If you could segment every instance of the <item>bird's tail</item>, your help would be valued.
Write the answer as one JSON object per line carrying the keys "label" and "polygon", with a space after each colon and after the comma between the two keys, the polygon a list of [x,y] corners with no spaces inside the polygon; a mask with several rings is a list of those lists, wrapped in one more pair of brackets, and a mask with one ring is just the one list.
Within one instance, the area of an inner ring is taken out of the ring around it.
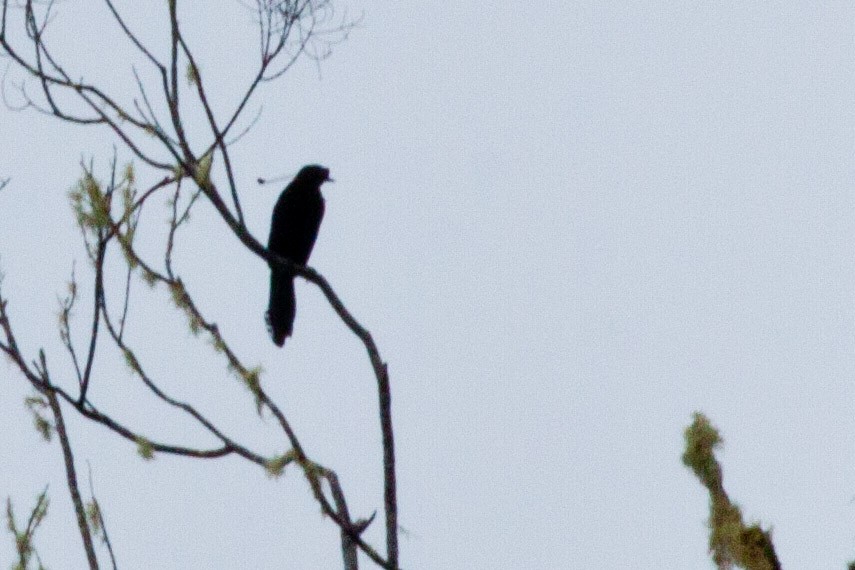
{"label": "bird's tail", "polygon": [[266,316],[267,328],[274,343],[279,347],[283,346],[286,338],[291,336],[295,314],[295,301],[294,278],[286,272],[275,270],[271,272],[270,295],[269,304]]}

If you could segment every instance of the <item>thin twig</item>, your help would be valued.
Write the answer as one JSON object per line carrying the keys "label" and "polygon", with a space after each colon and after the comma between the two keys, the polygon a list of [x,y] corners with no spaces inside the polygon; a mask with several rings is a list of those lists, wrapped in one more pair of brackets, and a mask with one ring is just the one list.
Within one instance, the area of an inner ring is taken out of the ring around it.
{"label": "thin twig", "polygon": [[152,64],[160,70],[164,70],[164,67],[129,29],[110,0],[105,0],[107,6],[125,34],[146,57]]}
{"label": "thin twig", "polygon": [[90,494],[92,498],[92,503],[94,507],[98,527],[103,536],[103,541],[108,551],[110,557],[113,570],[117,570],[117,564],[111,541],[110,540],[105,520],[100,506],[95,495],[94,488],[91,465],[87,461],[89,485],[90,489]]}
{"label": "thin twig", "polygon": [[265,248],[237,222],[223,202],[218,193],[209,193],[206,188],[205,193],[234,233],[248,249],[269,263],[300,276],[306,279],[319,287],[339,317],[362,342],[368,353],[377,382],[381,428],[384,451],[384,499],[386,515],[387,555],[389,568],[397,568],[398,550],[398,540],[396,483],[393,425],[391,415],[391,391],[387,368],[381,357],[371,334],[361,326],[347,309],[324,277],[312,268],[299,266],[288,259],[272,253]]}
{"label": "thin twig", "polygon": [[[20,85],[25,104],[74,124],[107,124],[137,157],[153,167],[176,172],[175,177],[191,176],[199,187],[182,215],[178,216],[176,195],[167,251],[165,273],[157,271],[134,254],[130,255],[148,278],[165,283],[193,322],[210,334],[216,348],[225,354],[229,367],[248,382],[258,402],[272,412],[286,436],[294,459],[300,463],[325,514],[334,519],[349,543],[355,544],[380,566],[396,570],[398,556],[394,453],[388,371],[370,334],[352,317],[326,280],[311,268],[298,266],[269,252],[246,230],[228,149],[226,138],[260,83],[280,77],[302,53],[318,60],[329,54],[329,48],[318,50],[312,42],[319,36],[337,31],[345,38],[349,25],[324,29],[325,18],[331,13],[329,1],[257,2],[260,24],[261,61],[256,74],[222,129],[214,117],[195,59],[180,31],[175,0],[169,3],[171,49],[168,67],[160,63],[130,30],[110,0],[104,0],[124,33],[158,70],[175,138],[170,137],[160,123],[138,75],[134,71],[145,109],[133,101],[141,119],[135,118],[101,89],[71,78],[43,41],[52,2],[48,2],[44,19],[37,21],[33,0],[25,1],[25,30],[35,49],[33,61],[25,59],[9,44],[6,31],[8,0],[3,0],[0,28],[0,47],[12,62],[34,76],[40,84],[46,107],[37,104]],[[319,287],[344,323],[365,344],[377,381],[384,454],[384,499],[386,515],[387,551],[386,561],[359,537],[368,523],[352,523],[335,472],[310,462],[284,414],[259,386],[256,372],[248,370],[226,344],[215,323],[205,320],[171,265],[171,253],[176,229],[183,223],[200,192],[206,196],[243,245],[270,263],[306,279]],[[60,396],[83,416],[102,424],[118,434],[152,451],[209,459],[235,453],[266,468],[269,461],[225,436],[190,405],[167,397],[145,373],[123,338],[129,303],[130,269],[126,283],[124,302],[118,329],[109,318],[103,287],[103,274],[96,269],[96,309],[85,370],[77,368],[82,394],[74,399],[60,387],[49,384],[44,354],[30,366],[20,352],[6,314],[6,301],[0,296],[0,326],[6,337],[0,341],[0,348],[36,388],[50,394],[57,403]],[[103,319],[114,343],[134,364],[133,369],[151,391],[162,400],[185,411],[224,444],[218,449],[203,450],[152,442],[99,411],[85,398],[93,364],[99,318]],[[233,215],[207,173],[203,174],[199,160],[190,147],[180,113],[178,57],[186,58],[194,72],[199,100],[207,116],[213,139],[207,152],[221,151],[234,208]],[[129,236],[139,222],[142,205],[155,191],[176,180],[168,176],[138,199],[120,220],[105,228],[98,228],[90,237],[84,232],[90,258],[102,272],[108,242],[116,237],[126,252],[132,252]],[[174,166],[141,151],[134,128],[156,137],[174,161]],[[66,90],[76,94],[94,113],[89,117],[66,112],[54,98],[53,91]],[[327,479],[332,491],[335,507],[325,497],[319,478]],[[132,126],[127,132],[120,123]],[[109,193],[116,188],[114,179]],[[284,54],[285,62],[276,61]]]}
{"label": "thin twig", "polygon": [[245,224],[230,159],[229,154],[223,135],[220,131],[206,95],[200,70],[191,51],[190,50],[179,30],[178,40],[183,52],[188,60],[193,72],[194,80],[199,98],[203,106],[210,127],[215,139],[215,143],[219,148],[223,157],[228,181],[238,221],[241,225]]}

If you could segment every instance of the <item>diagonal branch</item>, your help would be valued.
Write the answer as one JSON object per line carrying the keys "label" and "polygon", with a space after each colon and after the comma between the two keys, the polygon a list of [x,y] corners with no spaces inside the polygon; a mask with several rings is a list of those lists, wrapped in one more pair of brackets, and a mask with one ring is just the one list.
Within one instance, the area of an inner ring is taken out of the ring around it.
{"label": "diagonal branch", "polygon": [[238,220],[241,225],[245,225],[243,214],[237,192],[237,190],[230,158],[224,139],[224,134],[220,132],[218,125],[211,108],[208,102],[199,68],[193,55],[179,31],[178,40],[183,52],[187,58],[191,67],[195,84],[197,88],[197,92],[204,109],[210,127],[214,136],[215,142],[223,156],[226,171],[229,185]]}
{"label": "diagonal branch", "polygon": [[217,209],[236,235],[246,247],[270,263],[304,278],[319,287],[339,317],[360,340],[368,353],[377,382],[382,436],[384,453],[384,498],[386,514],[387,555],[393,568],[397,566],[398,549],[397,506],[393,425],[391,414],[391,391],[387,366],[383,361],[371,334],[352,316],[326,279],[312,268],[298,266],[290,260],[274,254],[270,252],[228,215],[228,211],[223,205],[215,203]]}
{"label": "diagonal branch", "polygon": [[79,489],[73,455],[63,418],[60,405],[55,392],[48,390],[43,392],[48,401],[55,420],[55,426],[63,452],[68,488],[74,505],[79,531],[84,545],[90,569],[97,570],[98,566],[91,535]]}
{"label": "diagonal branch", "polygon": [[[6,299],[0,298],[0,347],[37,390],[49,395],[57,403],[60,397],[86,418],[97,422],[146,450],[202,458],[214,458],[234,453],[269,469],[270,461],[228,438],[190,404],[170,398],[147,376],[123,336],[128,306],[131,267],[138,264],[146,279],[163,282],[194,325],[211,335],[215,349],[225,355],[229,368],[242,378],[255,396],[257,405],[269,409],[284,433],[291,449],[283,458],[300,464],[324,513],[341,528],[346,560],[352,558],[355,565],[354,543],[382,568],[398,569],[397,511],[394,444],[391,413],[391,394],[388,370],[370,333],[355,320],[324,277],[309,267],[302,267],[270,253],[246,228],[226,138],[260,84],[280,77],[303,54],[319,60],[329,53],[311,44],[316,36],[338,31],[345,38],[351,25],[322,30],[330,4],[328,0],[258,1],[261,54],[260,67],[224,127],[216,120],[196,61],[179,28],[176,0],[169,1],[170,37],[170,59],[165,66],[141,42],[119,14],[111,0],[104,0],[123,33],[159,72],[161,87],[169,111],[171,136],[160,124],[138,75],[134,74],[142,96],[142,105],[135,99],[136,118],[98,87],[72,79],[45,44],[44,34],[53,0],[48,0],[46,16],[40,23],[35,16],[34,0],[25,0],[25,29],[34,49],[34,56],[25,59],[9,42],[5,32],[9,0],[3,0],[0,21],[0,51],[9,55],[13,63],[37,79],[45,102],[40,107],[21,89],[27,104],[69,122],[81,124],[107,124],[137,157],[154,168],[174,172],[126,208],[120,219],[83,233],[91,260],[96,264],[95,307],[88,354],[82,371],[76,364],[81,391],[77,399],[49,381],[45,356],[30,366],[20,352],[6,314]],[[351,521],[336,473],[309,460],[287,418],[261,387],[258,370],[247,370],[222,337],[216,324],[205,319],[172,268],[171,255],[175,234],[201,191],[242,244],[265,261],[306,279],[319,287],[338,316],[365,346],[376,378],[383,446],[384,500],[387,541],[386,561],[359,537],[370,521]],[[114,344],[125,356],[145,385],[162,401],[187,413],[222,443],[222,448],[195,449],[150,441],[98,410],[87,398],[99,328],[102,319]],[[180,217],[175,203],[166,251],[166,272],[156,270],[133,253],[132,235],[147,196],[184,176],[190,176],[199,188]],[[213,137],[206,152],[194,153],[186,134],[179,102],[179,58],[186,58]],[[110,318],[104,292],[103,266],[108,244],[115,237],[130,260],[124,302],[118,325]],[[210,177],[210,162],[216,149],[223,155],[234,214]],[[54,97],[54,92],[72,92],[94,113],[88,117],[66,112]],[[135,138],[140,132],[155,136],[175,163],[161,161],[144,151]],[[335,505],[328,500],[321,482],[329,483]]]}
{"label": "diagonal branch", "polygon": [[94,487],[92,477],[91,465],[88,465],[88,475],[90,494],[92,499],[91,506],[94,512],[91,512],[90,519],[93,520],[93,526],[96,533],[100,533],[102,540],[106,547],[110,558],[113,570],[117,570],[117,564],[111,541],[109,536],[101,507],[95,495]]}
{"label": "diagonal branch", "polygon": [[119,14],[111,0],[105,0],[105,2],[117,22],[125,34],[131,41],[146,57],[152,64],[162,72],[165,73],[165,68],[130,30]]}

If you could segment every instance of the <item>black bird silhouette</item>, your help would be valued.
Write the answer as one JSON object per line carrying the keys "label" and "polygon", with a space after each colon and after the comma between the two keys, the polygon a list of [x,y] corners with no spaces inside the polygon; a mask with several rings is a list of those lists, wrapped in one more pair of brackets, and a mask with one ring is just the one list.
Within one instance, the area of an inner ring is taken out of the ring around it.
{"label": "black bird silhouette", "polygon": [[[306,265],[317,237],[324,211],[324,200],[319,189],[323,183],[332,180],[329,176],[329,169],[319,165],[307,165],[302,168],[291,183],[287,185],[278,199],[273,211],[268,246],[271,252],[288,259],[299,265]],[[281,347],[292,332],[296,309],[295,304],[294,277],[288,271],[270,264],[271,270],[270,296],[266,319],[268,330],[274,343]]]}

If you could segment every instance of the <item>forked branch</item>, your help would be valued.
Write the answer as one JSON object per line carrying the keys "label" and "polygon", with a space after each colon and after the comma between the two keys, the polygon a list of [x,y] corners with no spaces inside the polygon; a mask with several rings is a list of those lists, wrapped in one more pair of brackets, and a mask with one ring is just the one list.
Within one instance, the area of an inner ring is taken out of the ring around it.
{"label": "forked branch", "polygon": [[[79,390],[75,396],[51,380],[44,352],[30,364],[18,347],[7,311],[7,300],[0,294],[0,348],[37,390],[46,396],[59,423],[61,419],[60,399],[85,417],[136,443],[144,458],[162,452],[198,458],[216,458],[235,453],[275,474],[293,462],[301,467],[323,512],[340,526],[345,568],[356,568],[356,547],[383,568],[398,569],[397,512],[394,445],[388,370],[370,333],[352,316],[326,279],[311,268],[298,266],[269,252],[250,232],[245,223],[229,146],[247,131],[229,137],[260,84],[281,77],[302,54],[318,60],[328,56],[331,44],[344,39],[355,23],[335,23],[331,0],[256,0],[252,8],[258,22],[260,54],[257,68],[237,104],[224,121],[218,120],[196,58],[179,25],[178,0],[169,0],[169,58],[162,63],[134,32],[111,0],[103,1],[129,42],[157,72],[160,85],[149,91],[134,68],[133,72],[141,98],[126,106],[103,89],[77,78],[48,46],[46,33],[53,2],[23,1],[23,26],[34,54],[29,57],[8,39],[10,1],[3,0],[0,18],[0,53],[9,57],[13,65],[35,79],[40,89],[40,99],[31,98],[23,83],[17,86],[25,105],[74,124],[107,126],[141,162],[165,173],[161,180],[138,194],[132,169],[117,178],[114,158],[110,182],[105,187],[96,181],[91,167],[85,167],[75,206],[87,251],[95,270],[92,319],[85,358],[78,358],[68,322],[78,295],[73,275],[70,293],[61,312],[62,341],[71,355]],[[209,200],[233,234],[246,248],[268,263],[305,278],[320,288],[338,316],[365,346],[377,383],[383,446],[384,500],[387,542],[385,559],[360,537],[374,517],[352,522],[336,473],[311,461],[286,417],[260,385],[260,368],[245,366],[213,322],[203,315],[173,264],[172,254],[179,231],[200,196]],[[229,437],[194,406],[169,396],[147,372],[140,353],[128,344],[124,336],[132,276],[135,272],[150,284],[163,284],[176,306],[186,314],[192,330],[205,333],[230,370],[249,388],[259,410],[268,409],[284,434],[289,451],[279,457],[270,459]],[[204,449],[153,441],[101,411],[89,400],[88,390],[97,375],[93,372],[97,344],[107,338],[125,359],[134,374],[158,400],[186,414],[219,443],[217,447]],[[143,258],[133,245],[145,202],[172,187],[172,212],[162,265]],[[119,312],[107,304],[104,265],[111,249],[118,247],[129,265]],[[182,108],[195,102],[203,110],[212,139],[196,148],[186,134]],[[222,160],[227,190],[223,195],[212,177],[211,164]],[[77,98],[89,115],[69,110],[56,95],[60,91]],[[193,97],[183,97],[180,70],[185,68]],[[180,190],[185,180],[192,180],[196,187],[187,200]],[[159,91],[161,106],[149,95]],[[326,481],[333,498],[329,500],[322,481]],[[159,145],[159,151],[150,149],[152,137]],[[232,203],[228,206],[222,196],[229,195]],[[3,80],[4,98],[8,84]]]}

